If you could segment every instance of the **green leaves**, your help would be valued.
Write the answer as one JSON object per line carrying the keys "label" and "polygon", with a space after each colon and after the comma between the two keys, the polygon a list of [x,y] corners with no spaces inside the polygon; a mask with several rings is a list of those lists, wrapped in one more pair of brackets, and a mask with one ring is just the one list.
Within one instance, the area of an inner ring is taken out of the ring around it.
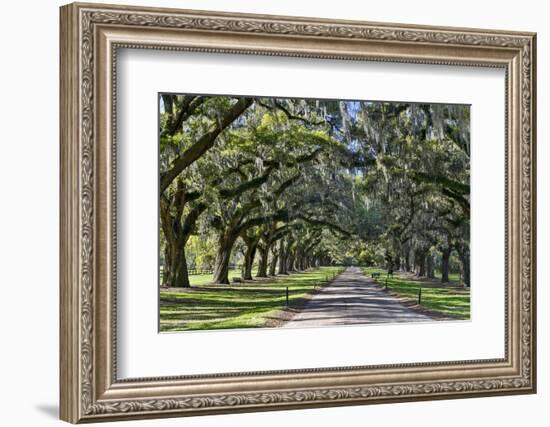
{"label": "green leaves", "polygon": [[[182,212],[181,223],[194,212],[193,234],[205,242],[190,240],[187,246],[191,258],[211,251],[219,235],[248,227],[244,232],[263,235],[275,225],[288,227],[284,232],[296,239],[290,247],[298,250],[300,240],[315,237],[312,252],[337,259],[380,260],[380,247],[384,257],[404,251],[405,246],[434,248],[449,233],[462,244],[469,241],[467,224],[469,215],[469,106],[378,102],[234,97],[230,96],[162,95],[160,112],[160,158],[161,190],[169,213],[176,217]],[[177,198],[176,179],[180,181],[186,192],[199,195],[193,198]],[[239,255],[236,245],[232,255],[235,260]]]}

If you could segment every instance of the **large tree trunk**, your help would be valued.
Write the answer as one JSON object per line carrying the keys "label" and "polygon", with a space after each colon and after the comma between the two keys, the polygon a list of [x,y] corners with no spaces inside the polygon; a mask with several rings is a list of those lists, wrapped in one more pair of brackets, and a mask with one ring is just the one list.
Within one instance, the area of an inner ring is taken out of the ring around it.
{"label": "large tree trunk", "polygon": [[161,227],[165,240],[164,262],[163,267],[163,271],[162,286],[171,287],[174,283],[173,277],[175,276],[174,265],[174,260],[177,249],[177,245],[178,237],[177,232],[179,229],[178,224],[173,223],[174,220],[166,204],[161,203],[161,211],[160,213]]}
{"label": "large tree trunk", "polygon": [[272,248],[271,253],[271,261],[269,267],[269,275],[271,276],[275,276],[276,272],[277,264],[279,255],[278,254],[278,250],[273,250]]}
{"label": "large tree trunk", "polygon": [[268,262],[269,248],[267,245],[261,245],[258,247],[260,256],[259,259],[258,271],[256,277],[267,277]]}
{"label": "large tree trunk", "polygon": [[449,262],[452,249],[449,247],[442,250],[442,257],[441,266],[442,274],[441,283],[445,283],[449,282]]}
{"label": "large tree trunk", "polygon": [[[172,203],[165,197],[161,197],[160,210],[161,229],[166,241],[165,258],[165,262],[163,266],[163,286],[178,287],[190,287],[186,262],[185,251],[185,247],[188,240],[195,228],[197,220],[208,205],[200,202],[193,207],[182,222],[183,210],[189,200],[194,200],[198,195],[185,192],[183,181],[179,181],[177,185],[177,190]],[[175,208],[175,214],[171,213],[170,204]]]}
{"label": "large tree trunk", "polygon": [[399,255],[396,255],[395,259],[394,260],[394,269],[397,270],[401,270],[401,259]]}
{"label": "large tree trunk", "polygon": [[411,271],[410,256],[410,250],[407,250],[405,253],[405,268],[407,272],[409,272]]}
{"label": "large tree trunk", "polygon": [[183,244],[182,245],[177,252],[173,264],[173,268],[174,274],[172,280],[172,287],[179,287],[186,288],[190,287],[190,285],[187,266],[185,254],[185,248]]}
{"label": "large tree trunk", "polygon": [[428,255],[426,259],[426,273],[427,277],[432,279],[435,278],[434,269],[434,262],[433,257],[432,255]]}
{"label": "large tree trunk", "polygon": [[287,273],[286,264],[286,256],[285,245],[283,240],[281,240],[279,244],[279,258],[278,273],[279,275],[284,274],[289,274]]}
{"label": "large tree trunk", "polygon": [[[161,223],[162,231],[166,241],[165,258],[163,268],[163,278],[162,285],[168,287],[190,287],[185,255],[185,245],[189,235],[186,230],[182,229],[180,222],[182,216],[175,217],[171,215],[169,209],[166,204],[161,204]],[[184,191],[182,187],[179,187],[180,191]]]}
{"label": "large tree trunk", "polygon": [[463,281],[464,285],[470,287],[470,255],[469,246],[465,245],[460,248],[459,253],[459,257],[462,265]]}
{"label": "large tree trunk", "polygon": [[295,249],[293,256],[293,264],[294,270],[304,270],[305,268],[303,264],[304,258],[303,250],[299,247]]}
{"label": "large tree trunk", "polygon": [[190,287],[185,254],[185,239],[181,235],[166,241],[166,252],[168,256],[165,255],[165,263],[163,267],[163,286],[170,287]]}
{"label": "large tree trunk", "polygon": [[220,236],[217,254],[215,262],[213,282],[221,284],[229,284],[229,280],[228,276],[231,253],[236,237],[230,230]]}
{"label": "large tree trunk", "polygon": [[286,258],[285,263],[286,265],[285,270],[288,272],[286,273],[291,273],[293,270],[293,260],[291,264],[291,255],[292,254],[288,253],[285,258]]}
{"label": "large tree trunk", "polygon": [[161,286],[165,287],[168,286],[168,279],[170,274],[170,270],[168,266],[171,265],[171,256],[170,245],[166,242],[164,250],[163,271]]}
{"label": "large tree trunk", "polygon": [[294,262],[295,258],[295,254],[293,250],[289,250],[288,252],[287,259],[287,271],[290,272],[295,271]]}
{"label": "large tree trunk", "polygon": [[255,256],[258,245],[258,239],[251,239],[245,242],[247,243],[247,249],[245,253],[244,260],[243,280],[252,280],[252,270]]}
{"label": "large tree trunk", "polygon": [[418,267],[419,267],[418,272],[418,276],[421,277],[425,277],[426,275],[425,263],[425,259],[423,258],[422,258]]}
{"label": "large tree trunk", "polygon": [[417,251],[415,254],[415,263],[417,267],[417,271],[416,275],[419,277],[425,277],[426,275],[426,252],[424,251]]}
{"label": "large tree trunk", "polygon": [[166,287],[170,287],[172,285],[173,281],[174,272],[173,268],[174,264],[173,259],[175,251],[174,246],[170,241],[167,241],[166,244],[165,254],[163,267],[163,271],[162,286]]}
{"label": "large tree trunk", "polygon": [[390,251],[386,251],[384,256],[385,260],[385,267],[388,271],[393,270],[393,259],[389,252]]}

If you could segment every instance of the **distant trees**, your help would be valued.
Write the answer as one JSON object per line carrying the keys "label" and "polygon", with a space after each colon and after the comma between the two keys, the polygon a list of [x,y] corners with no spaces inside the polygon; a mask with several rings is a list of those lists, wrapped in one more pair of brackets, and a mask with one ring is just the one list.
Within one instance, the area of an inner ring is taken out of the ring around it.
{"label": "distant trees", "polygon": [[[255,264],[258,277],[306,269],[317,265],[352,260],[382,264],[389,268],[404,268],[429,277],[437,266],[447,281],[451,257],[455,256],[461,266],[465,283],[469,283],[469,109],[465,106],[425,105],[393,103],[203,96],[162,95],[160,127],[160,229],[164,286],[189,287],[188,266],[212,268],[215,283],[229,283],[229,269],[233,259],[240,257],[243,278],[251,280]],[[185,251],[191,251],[190,262]]]}
{"label": "distant trees", "polygon": [[419,276],[433,277],[436,264],[441,271],[443,283],[449,281],[449,264],[452,253],[456,253],[460,261],[464,284],[469,285],[469,240],[470,190],[469,177],[470,169],[469,146],[469,106],[412,104],[359,103],[355,108],[360,112],[348,120],[348,132],[361,144],[361,151],[375,159],[375,167],[364,168],[363,192],[381,206],[385,213],[385,229],[379,240],[384,248],[386,265],[390,269],[402,269],[415,272]]}

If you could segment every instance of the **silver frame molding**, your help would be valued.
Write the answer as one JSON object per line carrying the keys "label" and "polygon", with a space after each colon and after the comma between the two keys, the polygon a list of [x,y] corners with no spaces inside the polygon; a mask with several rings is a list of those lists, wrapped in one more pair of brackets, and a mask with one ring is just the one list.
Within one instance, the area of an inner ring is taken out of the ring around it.
{"label": "silver frame molding", "polygon": [[[71,423],[299,408],[528,393],[536,392],[536,115],[536,35],[532,33],[361,22],[77,3],[61,7],[60,66],[61,210],[60,227],[60,418]],[[503,359],[277,371],[118,380],[116,373],[116,173],[115,143],[116,127],[116,54],[118,48],[157,49],[303,57],[505,68],[506,75],[506,167],[505,256],[506,262],[505,355]]]}

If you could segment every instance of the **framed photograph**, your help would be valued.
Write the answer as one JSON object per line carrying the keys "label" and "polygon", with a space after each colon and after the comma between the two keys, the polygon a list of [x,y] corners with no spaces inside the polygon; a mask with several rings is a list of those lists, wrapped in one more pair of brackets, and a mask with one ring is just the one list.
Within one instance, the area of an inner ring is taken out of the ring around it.
{"label": "framed photograph", "polygon": [[528,393],[536,392],[536,162],[536,36],[530,33],[88,4],[70,4],[61,8],[61,56],[60,111],[61,159],[60,418],[71,423]]}

